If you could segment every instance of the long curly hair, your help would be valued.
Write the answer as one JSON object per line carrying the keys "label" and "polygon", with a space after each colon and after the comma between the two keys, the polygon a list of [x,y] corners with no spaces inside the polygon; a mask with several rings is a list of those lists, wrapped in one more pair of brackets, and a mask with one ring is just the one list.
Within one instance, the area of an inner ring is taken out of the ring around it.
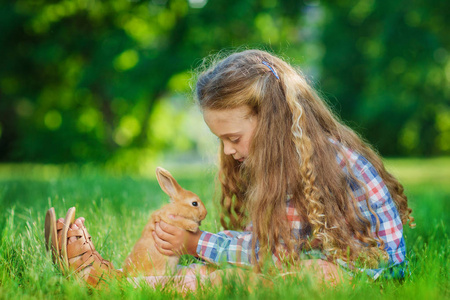
{"label": "long curly hair", "polygon": [[[243,164],[224,154],[222,142],[219,154],[220,159],[219,178],[221,186],[221,223],[225,229],[242,229],[251,220],[253,233],[259,243],[259,256],[285,249],[290,261],[295,258],[299,249],[317,248],[328,254],[331,259],[339,258],[351,262],[359,259],[369,266],[376,266],[380,260],[387,257],[383,241],[378,237],[379,221],[370,205],[367,187],[356,178],[346,160],[348,174],[336,163],[336,154],[343,151],[342,145],[355,151],[371,162],[384,181],[398,209],[403,225],[409,220],[411,228],[414,222],[403,187],[385,168],[379,155],[352,130],[341,123],[310,85],[302,74],[280,58],[260,50],[248,50],[234,53],[223,59],[217,60],[199,75],[196,86],[196,97],[201,109],[220,110],[239,107],[245,105],[251,108],[253,114],[257,116],[258,124],[251,142],[248,158]],[[366,205],[376,218],[376,235],[372,234],[370,221],[363,217],[356,205],[356,199],[349,186],[349,180],[365,190]],[[288,197],[299,214],[308,236],[293,237],[286,216],[286,201]],[[253,239],[253,258],[255,258],[255,239]]]}

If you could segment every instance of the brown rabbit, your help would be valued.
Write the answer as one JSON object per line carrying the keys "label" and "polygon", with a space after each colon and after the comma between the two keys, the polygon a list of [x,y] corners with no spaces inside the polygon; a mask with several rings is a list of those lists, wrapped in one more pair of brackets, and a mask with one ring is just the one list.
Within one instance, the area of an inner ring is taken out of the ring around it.
{"label": "brown rabbit", "polygon": [[[152,233],[155,229],[155,222],[163,221],[192,232],[197,232],[200,223],[205,217],[207,213],[206,208],[197,195],[192,192],[182,188],[167,170],[159,167],[156,170],[157,179],[161,188],[170,198],[170,202],[152,214],[142,233],[142,235],[135,245],[131,253],[126,259],[124,263],[123,270],[126,274],[133,276],[142,275],[148,276],[153,275],[161,275],[174,274],[177,265],[179,260],[179,256],[166,256],[160,253],[156,248]],[[175,215],[183,218],[169,219],[168,215]]]}

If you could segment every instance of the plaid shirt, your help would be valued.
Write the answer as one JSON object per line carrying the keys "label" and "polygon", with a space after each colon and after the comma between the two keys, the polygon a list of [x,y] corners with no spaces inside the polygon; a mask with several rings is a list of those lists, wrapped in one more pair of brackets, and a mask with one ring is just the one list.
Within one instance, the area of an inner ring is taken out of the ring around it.
{"label": "plaid shirt", "polygon": [[[344,154],[353,172],[357,179],[366,184],[369,192],[369,202],[372,209],[378,217],[380,224],[378,234],[385,244],[384,248],[389,256],[389,264],[386,269],[403,263],[405,259],[405,246],[402,223],[398,211],[384,182],[374,167],[366,158],[336,142],[330,141],[342,147],[343,153],[339,152],[336,157],[337,161],[347,175],[348,173],[344,158]],[[199,257],[210,263],[219,264],[224,262],[240,266],[246,266],[251,265],[252,243],[252,230],[251,224],[242,232],[227,230],[215,234],[207,232],[203,232],[197,246],[197,253]],[[363,216],[371,222],[371,230],[375,235],[376,227],[376,217],[369,212],[365,199],[365,189],[349,182],[349,184],[356,199],[357,206],[360,210]],[[302,223],[296,210],[288,199],[286,208],[288,221],[293,235],[302,234]],[[379,269],[359,269],[375,279],[379,277],[385,269],[380,267]],[[345,262],[338,260],[339,264],[346,269],[349,269]],[[321,252],[319,255],[312,255],[318,258],[326,258]],[[277,254],[272,257],[277,261]],[[258,252],[258,246],[256,246],[256,255]],[[400,277],[404,276],[401,270]]]}

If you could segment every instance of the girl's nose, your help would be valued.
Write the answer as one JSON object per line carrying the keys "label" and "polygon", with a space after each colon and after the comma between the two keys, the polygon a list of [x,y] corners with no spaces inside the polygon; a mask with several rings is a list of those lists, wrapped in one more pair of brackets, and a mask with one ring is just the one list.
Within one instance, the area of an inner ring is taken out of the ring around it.
{"label": "girl's nose", "polygon": [[236,150],[228,143],[224,143],[224,154],[227,155],[232,155],[236,153]]}

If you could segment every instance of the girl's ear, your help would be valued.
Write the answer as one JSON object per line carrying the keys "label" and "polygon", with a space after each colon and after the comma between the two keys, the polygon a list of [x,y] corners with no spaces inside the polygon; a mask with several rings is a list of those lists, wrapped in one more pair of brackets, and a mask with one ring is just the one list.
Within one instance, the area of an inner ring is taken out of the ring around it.
{"label": "girl's ear", "polygon": [[160,186],[163,191],[168,195],[169,195],[171,201],[175,201],[178,197],[179,193],[182,188],[168,171],[160,167],[157,167],[156,170],[157,179]]}

